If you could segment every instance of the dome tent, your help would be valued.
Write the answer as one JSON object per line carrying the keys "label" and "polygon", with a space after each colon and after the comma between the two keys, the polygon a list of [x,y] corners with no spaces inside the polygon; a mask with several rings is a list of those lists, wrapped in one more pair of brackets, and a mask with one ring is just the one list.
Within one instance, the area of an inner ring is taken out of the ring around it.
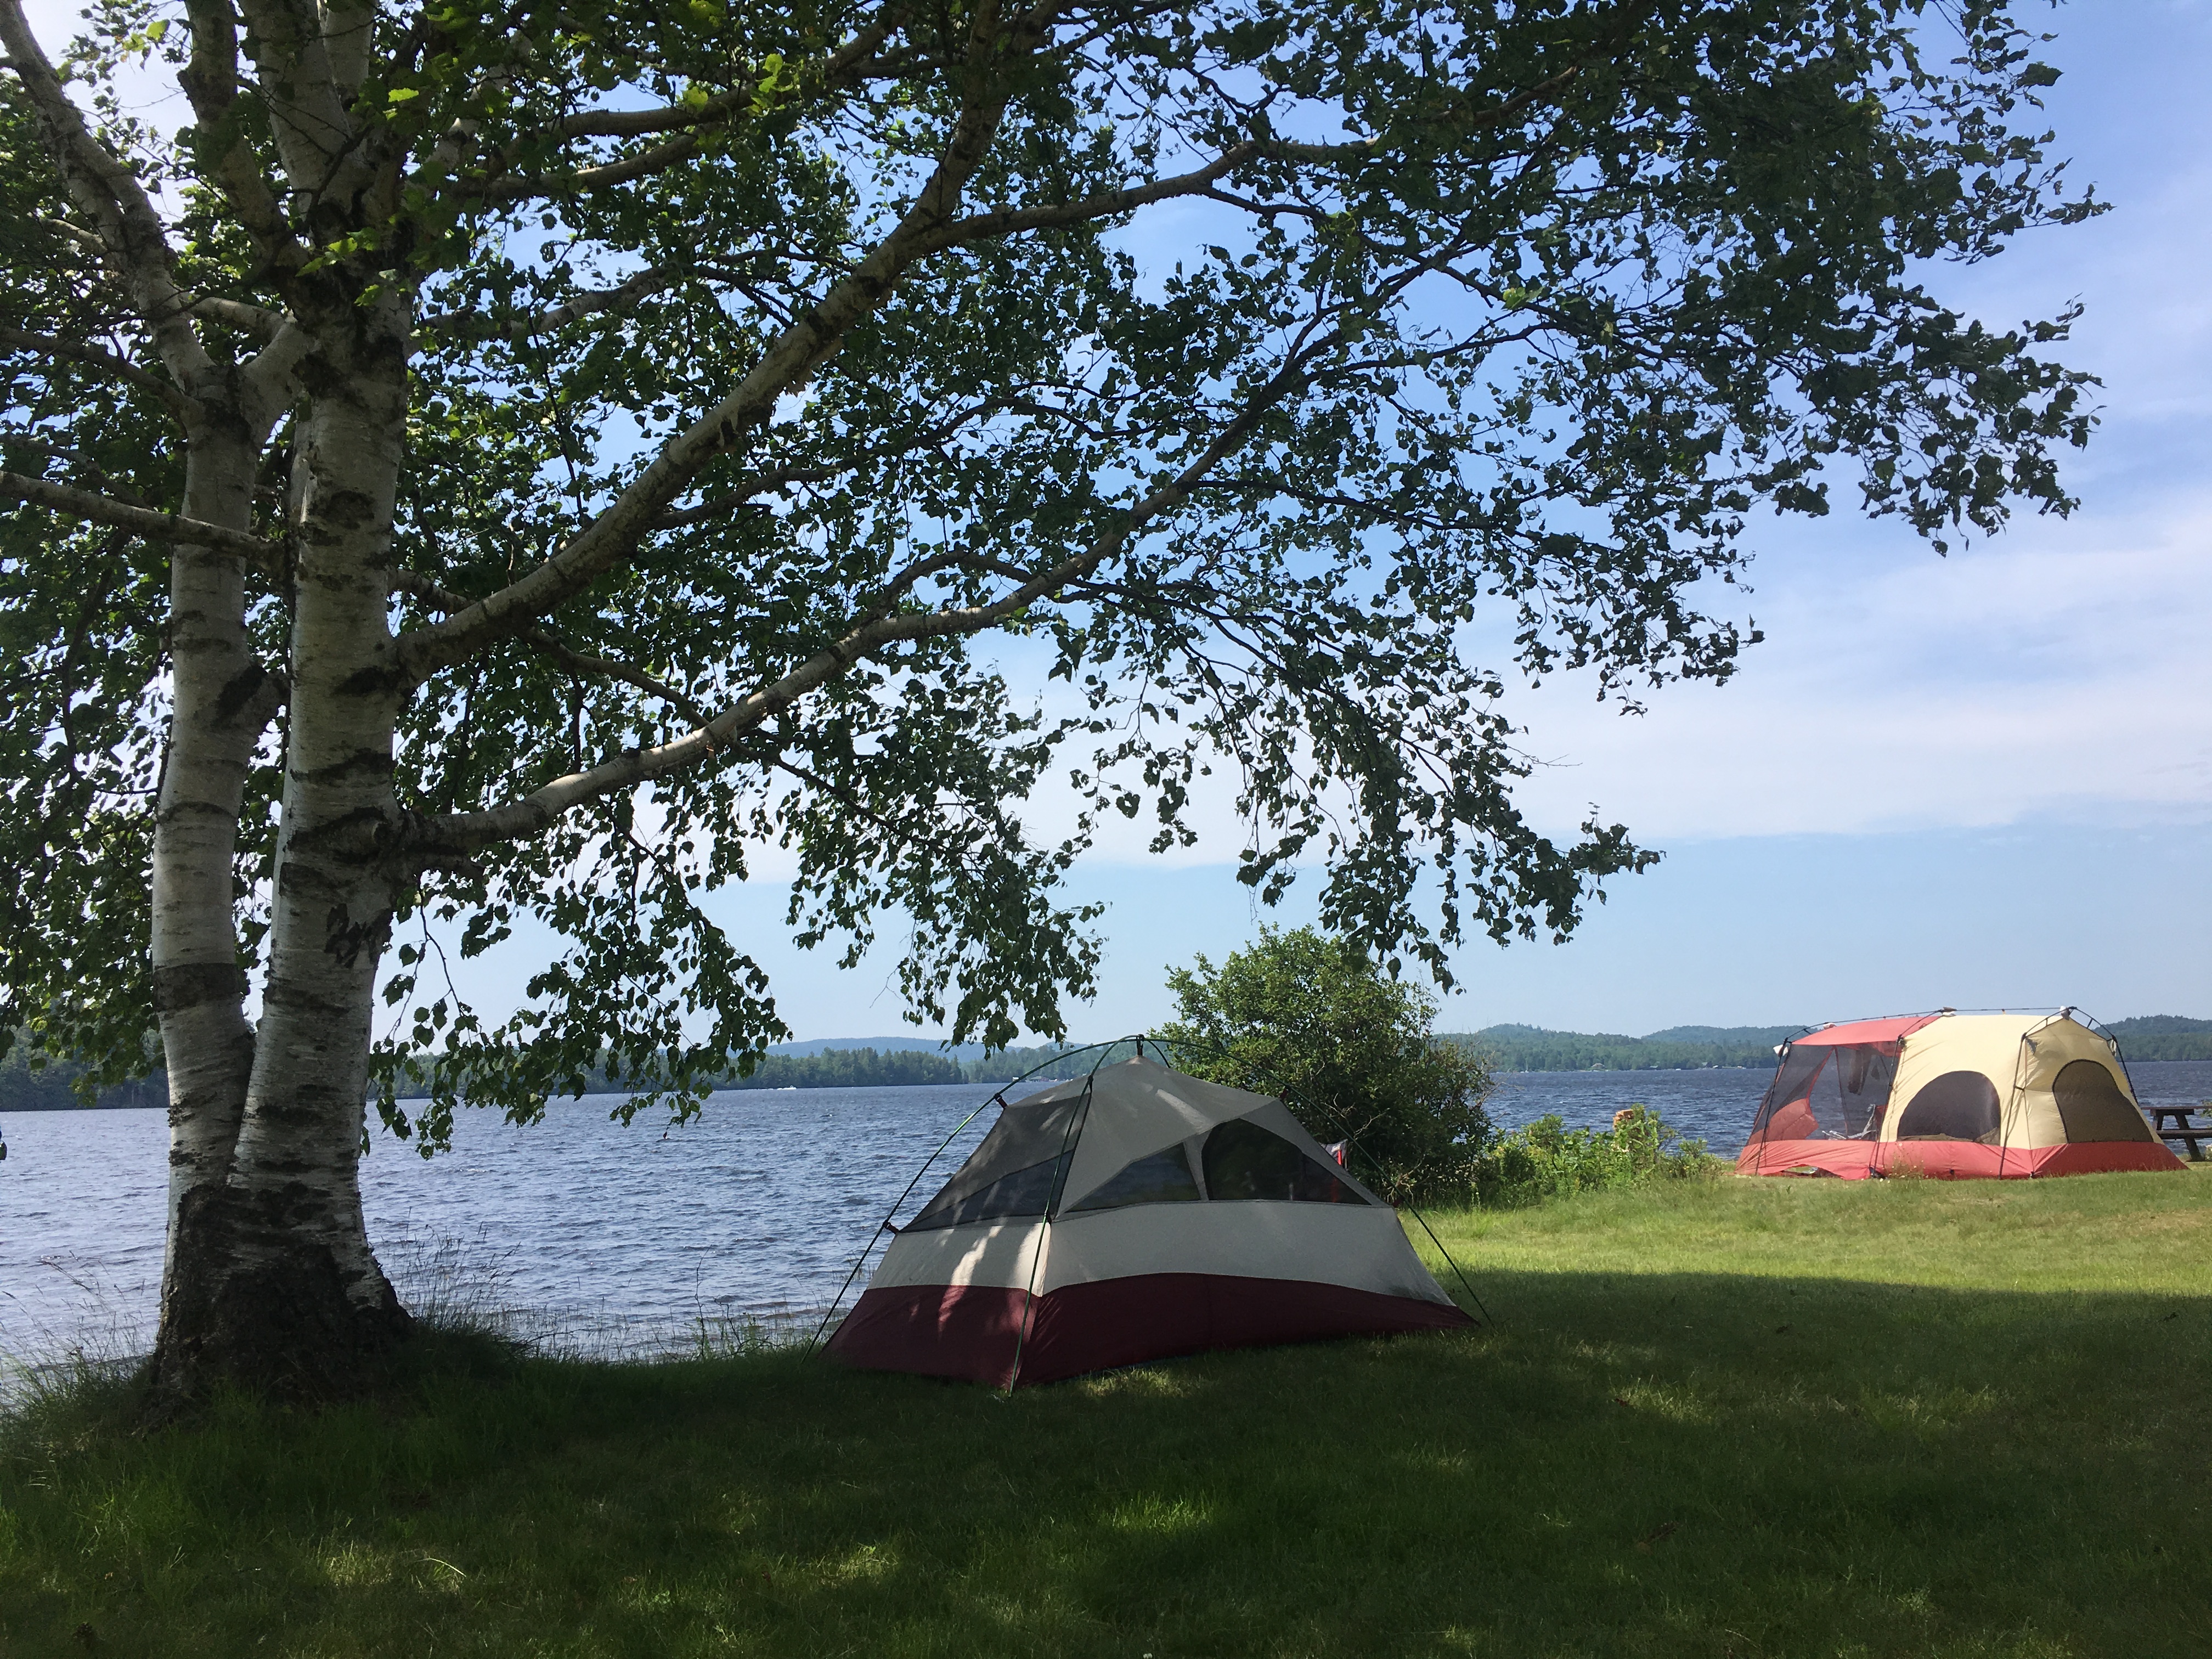
{"label": "dome tent", "polygon": [[2110,1171],[2179,1170],[2185,1166],[2157,1139],[2137,1106],[2117,1044],[2065,1009],[2053,1015],[1928,1013],[1830,1025],[1788,1042],[1737,1164],[1740,1174],[1826,1174],[1859,1179],[1909,1168],[1936,1176],[2016,1178]]}
{"label": "dome tent", "polygon": [[908,1371],[1013,1388],[1200,1350],[1470,1325],[1413,1251],[1394,1210],[1340,1167],[1278,1100],[1195,1079],[1140,1055],[1008,1103],[974,1153],[893,1240],[866,1290],[827,1344],[831,1356],[860,1368]]}

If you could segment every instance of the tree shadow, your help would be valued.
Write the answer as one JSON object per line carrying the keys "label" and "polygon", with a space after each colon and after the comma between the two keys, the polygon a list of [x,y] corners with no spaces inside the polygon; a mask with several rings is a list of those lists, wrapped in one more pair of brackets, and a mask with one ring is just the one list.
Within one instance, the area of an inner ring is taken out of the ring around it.
{"label": "tree shadow", "polygon": [[2165,1295],[1968,1292],[1801,1277],[1492,1272],[1482,1285],[1499,1325],[1467,1333],[1208,1355],[1002,1396],[969,1386],[849,1371],[793,1352],[647,1367],[476,1359],[424,1377],[418,1405],[289,1416],[261,1411],[150,1445],[105,1477],[108,1513],[125,1518],[64,1567],[56,1522],[21,1510],[16,1548],[77,1585],[45,1602],[58,1630],[84,1618],[174,1652],[222,1651],[271,1617],[364,1653],[539,1643],[558,1651],[988,1654],[2194,1655],[2212,1634],[2194,1569],[2211,1554],[2201,1493],[2212,1300]]}

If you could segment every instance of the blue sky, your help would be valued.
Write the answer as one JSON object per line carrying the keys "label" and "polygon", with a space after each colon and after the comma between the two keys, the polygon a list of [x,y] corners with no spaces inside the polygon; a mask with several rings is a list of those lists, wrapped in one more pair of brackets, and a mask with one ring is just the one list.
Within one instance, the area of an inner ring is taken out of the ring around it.
{"label": "blue sky", "polygon": [[[2089,225],[2031,234],[1993,263],[1936,272],[1938,291],[1998,325],[2053,313],[2077,296],[2087,309],[2064,358],[2102,377],[2103,426],[2067,475],[2082,505],[2069,520],[2026,519],[1996,539],[1940,558],[1907,530],[1848,515],[1777,525],[1762,537],[1749,608],[1768,635],[1729,685],[1673,687],[1628,719],[1569,679],[1514,698],[1528,749],[1548,763],[1522,793],[1540,823],[1567,831],[1592,801],[1668,855],[1655,872],[1617,883],[1571,943],[1466,947],[1443,1023],[1464,1029],[1504,1021],[1638,1032],[1680,1023],[1762,1024],[1930,1006],[2074,1003],[2108,1018],[2154,1012],[2212,1013],[2212,877],[2205,860],[2212,795],[2212,6],[2199,0],[2110,0],[2057,9],[2049,57],[2064,73],[2047,100],[2060,150],[2115,208]],[[1074,1026],[1091,1037],[1144,1027],[1166,1012],[1163,967],[1237,947],[1261,921],[1226,864],[1239,837],[1225,821],[1207,844],[1169,866],[1109,843],[1084,867],[1079,890],[1109,903],[1105,986]],[[806,1036],[896,1029],[887,975],[820,974],[793,961],[778,977],[787,1016]]]}
{"label": "blue sky", "polygon": [[[2154,1012],[2212,1015],[2212,6],[2203,0],[2102,0],[2054,11],[2049,117],[2079,180],[2094,181],[2114,210],[2084,227],[2033,234],[1990,264],[1936,272],[1938,293],[1999,325],[2086,304],[2066,360],[2103,378],[2101,428],[2067,475],[2082,505],[2069,520],[2023,520],[2001,538],[1940,558],[1907,530],[1848,515],[1774,526],[1762,536],[1749,608],[1768,635],[1726,687],[1672,687],[1626,720],[1570,679],[1513,698],[1529,750],[1548,763],[1522,793],[1540,823],[1568,831],[1590,802],[1668,854],[1654,872],[1618,882],[1569,945],[1468,945],[1440,1023],[1460,1030],[1505,1021],[1637,1033],[1677,1024],[1771,1024],[1925,1007],[2075,1004],[2108,1019]],[[1238,833],[1224,815],[1203,846],[1168,862],[1109,841],[1082,868],[1076,889],[1109,905],[1103,991],[1072,1023],[1085,1038],[1141,1029],[1166,1014],[1162,969],[1203,950],[1218,959],[1277,915],[1256,911],[1231,872]],[[775,907],[765,892],[732,903],[731,916],[776,975],[779,1004],[803,1037],[899,1030],[890,965],[848,975],[774,944]]]}
{"label": "blue sky", "polygon": [[[1628,720],[1567,678],[1510,701],[1541,769],[1522,795],[1540,825],[1569,833],[1591,802],[1668,856],[1653,872],[1619,882],[1571,944],[1466,946],[1442,1024],[1462,1030],[1504,1021],[1638,1032],[1676,1024],[1777,1024],[1922,1007],[2076,1004],[2107,1019],[2148,1012],[2212,1013],[2212,880],[2205,859],[2212,802],[2212,0],[2087,0],[2048,13],[2061,79],[2046,100],[2060,150],[2115,208],[2087,226],[2033,234],[1990,264],[1936,272],[1937,292],[1998,325],[2051,314],[2078,297],[2087,310],[2063,359],[2102,377],[2103,426],[2066,475],[2082,507],[2070,520],[2025,520],[2000,538],[1939,557],[1905,530],[1850,516],[1773,526],[1762,534],[1748,608],[1768,635],[1729,685],[1669,688]],[[1302,921],[1300,904],[1261,914],[1231,875],[1238,826],[1217,811],[1200,847],[1166,861],[1145,855],[1140,836],[1104,842],[1078,872],[1076,893],[1105,902],[1106,971],[1097,1001],[1070,1013],[1079,1039],[1144,1029],[1167,1013],[1164,968],[1237,948],[1264,920]],[[901,1030],[891,962],[847,974],[782,942],[783,890],[763,879],[720,907],[738,942],[769,968],[785,1017],[800,1038]],[[513,1000],[544,945],[523,938],[468,980],[488,1012]],[[50,45],[70,33],[75,6],[32,7]]]}

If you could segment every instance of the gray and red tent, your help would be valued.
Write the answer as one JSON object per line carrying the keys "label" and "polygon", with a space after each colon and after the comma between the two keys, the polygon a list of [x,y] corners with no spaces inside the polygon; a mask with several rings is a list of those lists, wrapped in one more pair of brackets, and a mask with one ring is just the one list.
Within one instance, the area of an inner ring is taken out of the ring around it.
{"label": "gray and red tent", "polygon": [[1469,1325],[1413,1251],[1394,1211],[1340,1166],[1279,1100],[1200,1081],[1140,1056],[1004,1105],[999,1120],[959,1170],[895,1237],[864,1294],[830,1340],[827,1352],[848,1364],[1013,1387],[1208,1349]]}

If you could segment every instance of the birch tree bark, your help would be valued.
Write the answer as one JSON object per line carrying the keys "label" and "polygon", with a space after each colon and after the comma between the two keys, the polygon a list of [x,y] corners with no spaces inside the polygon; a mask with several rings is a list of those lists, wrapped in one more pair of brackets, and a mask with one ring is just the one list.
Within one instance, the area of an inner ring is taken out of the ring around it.
{"label": "birch tree bark", "polygon": [[[393,792],[393,735],[401,692],[387,622],[392,521],[406,406],[406,307],[390,300],[342,314],[307,362],[317,391],[299,429],[301,493],[293,532],[289,720],[259,1031],[243,1045],[248,1068],[228,1074],[232,1138],[221,1187],[208,1188],[177,1226],[155,1379],[164,1390],[190,1393],[207,1374],[275,1379],[314,1393],[341,1391],[370,1369],[406,1318],[367,1240],[358,1176],[375,981],[404,872],[390,852],[399,817]],[[357,333],[343,355],[331,336]]]}
{"label": "birch tree bark", "polygon": [[[150,872],[152,996],[168,1079],[171,1146],[163,1299],[173,1299],[176,1248],[185,1213],[224,1187],[231,1170],[254,1053],[231,890],[244,790],[278,683],[257,659],[246,637],[243,574],[237,559],[204,548],[179,546],[171,551],[171,636],[174,710],[155,810]],[[254,457],[251,445],[235,437],[228,446],[210,441],[193,447],[184,497],[185,515],[248,534]]]}
{"label": "birch tree bark", "polygon": [[[464,1100],[528,1121],[552,1095],[611,1077],[680,1114],[786,1035],[766,976],[714,914],[761,843],[792,849],[792,934],[858,956],[894,927],[908,1010],[963,1040],[1057,1036],[1097,971],[1096,915],[1060,891],[1102,817],[1150,814],[1155,851],[1188,845],[1217,784],[1246,835],[1237,876],[1269,902],[1311,878],[1322,923],[1443,981],[1470,941],[1570,933],[1600,884],[1656,860],[1601,815],[1556,838],[1523,819],[1510,684],[1572,669],[1608,696],[1730,672],[1754,629],[1692,602],[1742,573],[1753,507],[1824,513],[1837,456],[1857,460],[1863,498],[1936,540],[2067,506],[2054,457],[2088,434],[2080,376],[2039,356],[2069,319],[2007,332],[1947,311],[1909,273],[2098,210],[2008,118],[2051,80],[2003,4],[1972,6],[1932,62],[1905,0],[1432,0],[912,4],[461,7],[185,0],[182,19],[126,3],[61,60],[0,0],[0,1036],[87,1060],[94,1084],[143,1070],[155,1036],[172,1093],[169,1256],[152,1379],[171,1403],[226,1381],[319,1395],[364,1385],[409,1325],[366,1236],[357,1166],[370,1122],[430,1153]],[[475,1010],[434,969],[495,947],[527,915],[565,941],[515,1011]],[[173,75],[191,116],[174,134],[137,123],[109,91],[137,74]],[[1049,703],[1018,690],[994,650],[1042,653]],[[1023,803],[1048,789],[1072,802],[1070,831],[1038,836]]]}

